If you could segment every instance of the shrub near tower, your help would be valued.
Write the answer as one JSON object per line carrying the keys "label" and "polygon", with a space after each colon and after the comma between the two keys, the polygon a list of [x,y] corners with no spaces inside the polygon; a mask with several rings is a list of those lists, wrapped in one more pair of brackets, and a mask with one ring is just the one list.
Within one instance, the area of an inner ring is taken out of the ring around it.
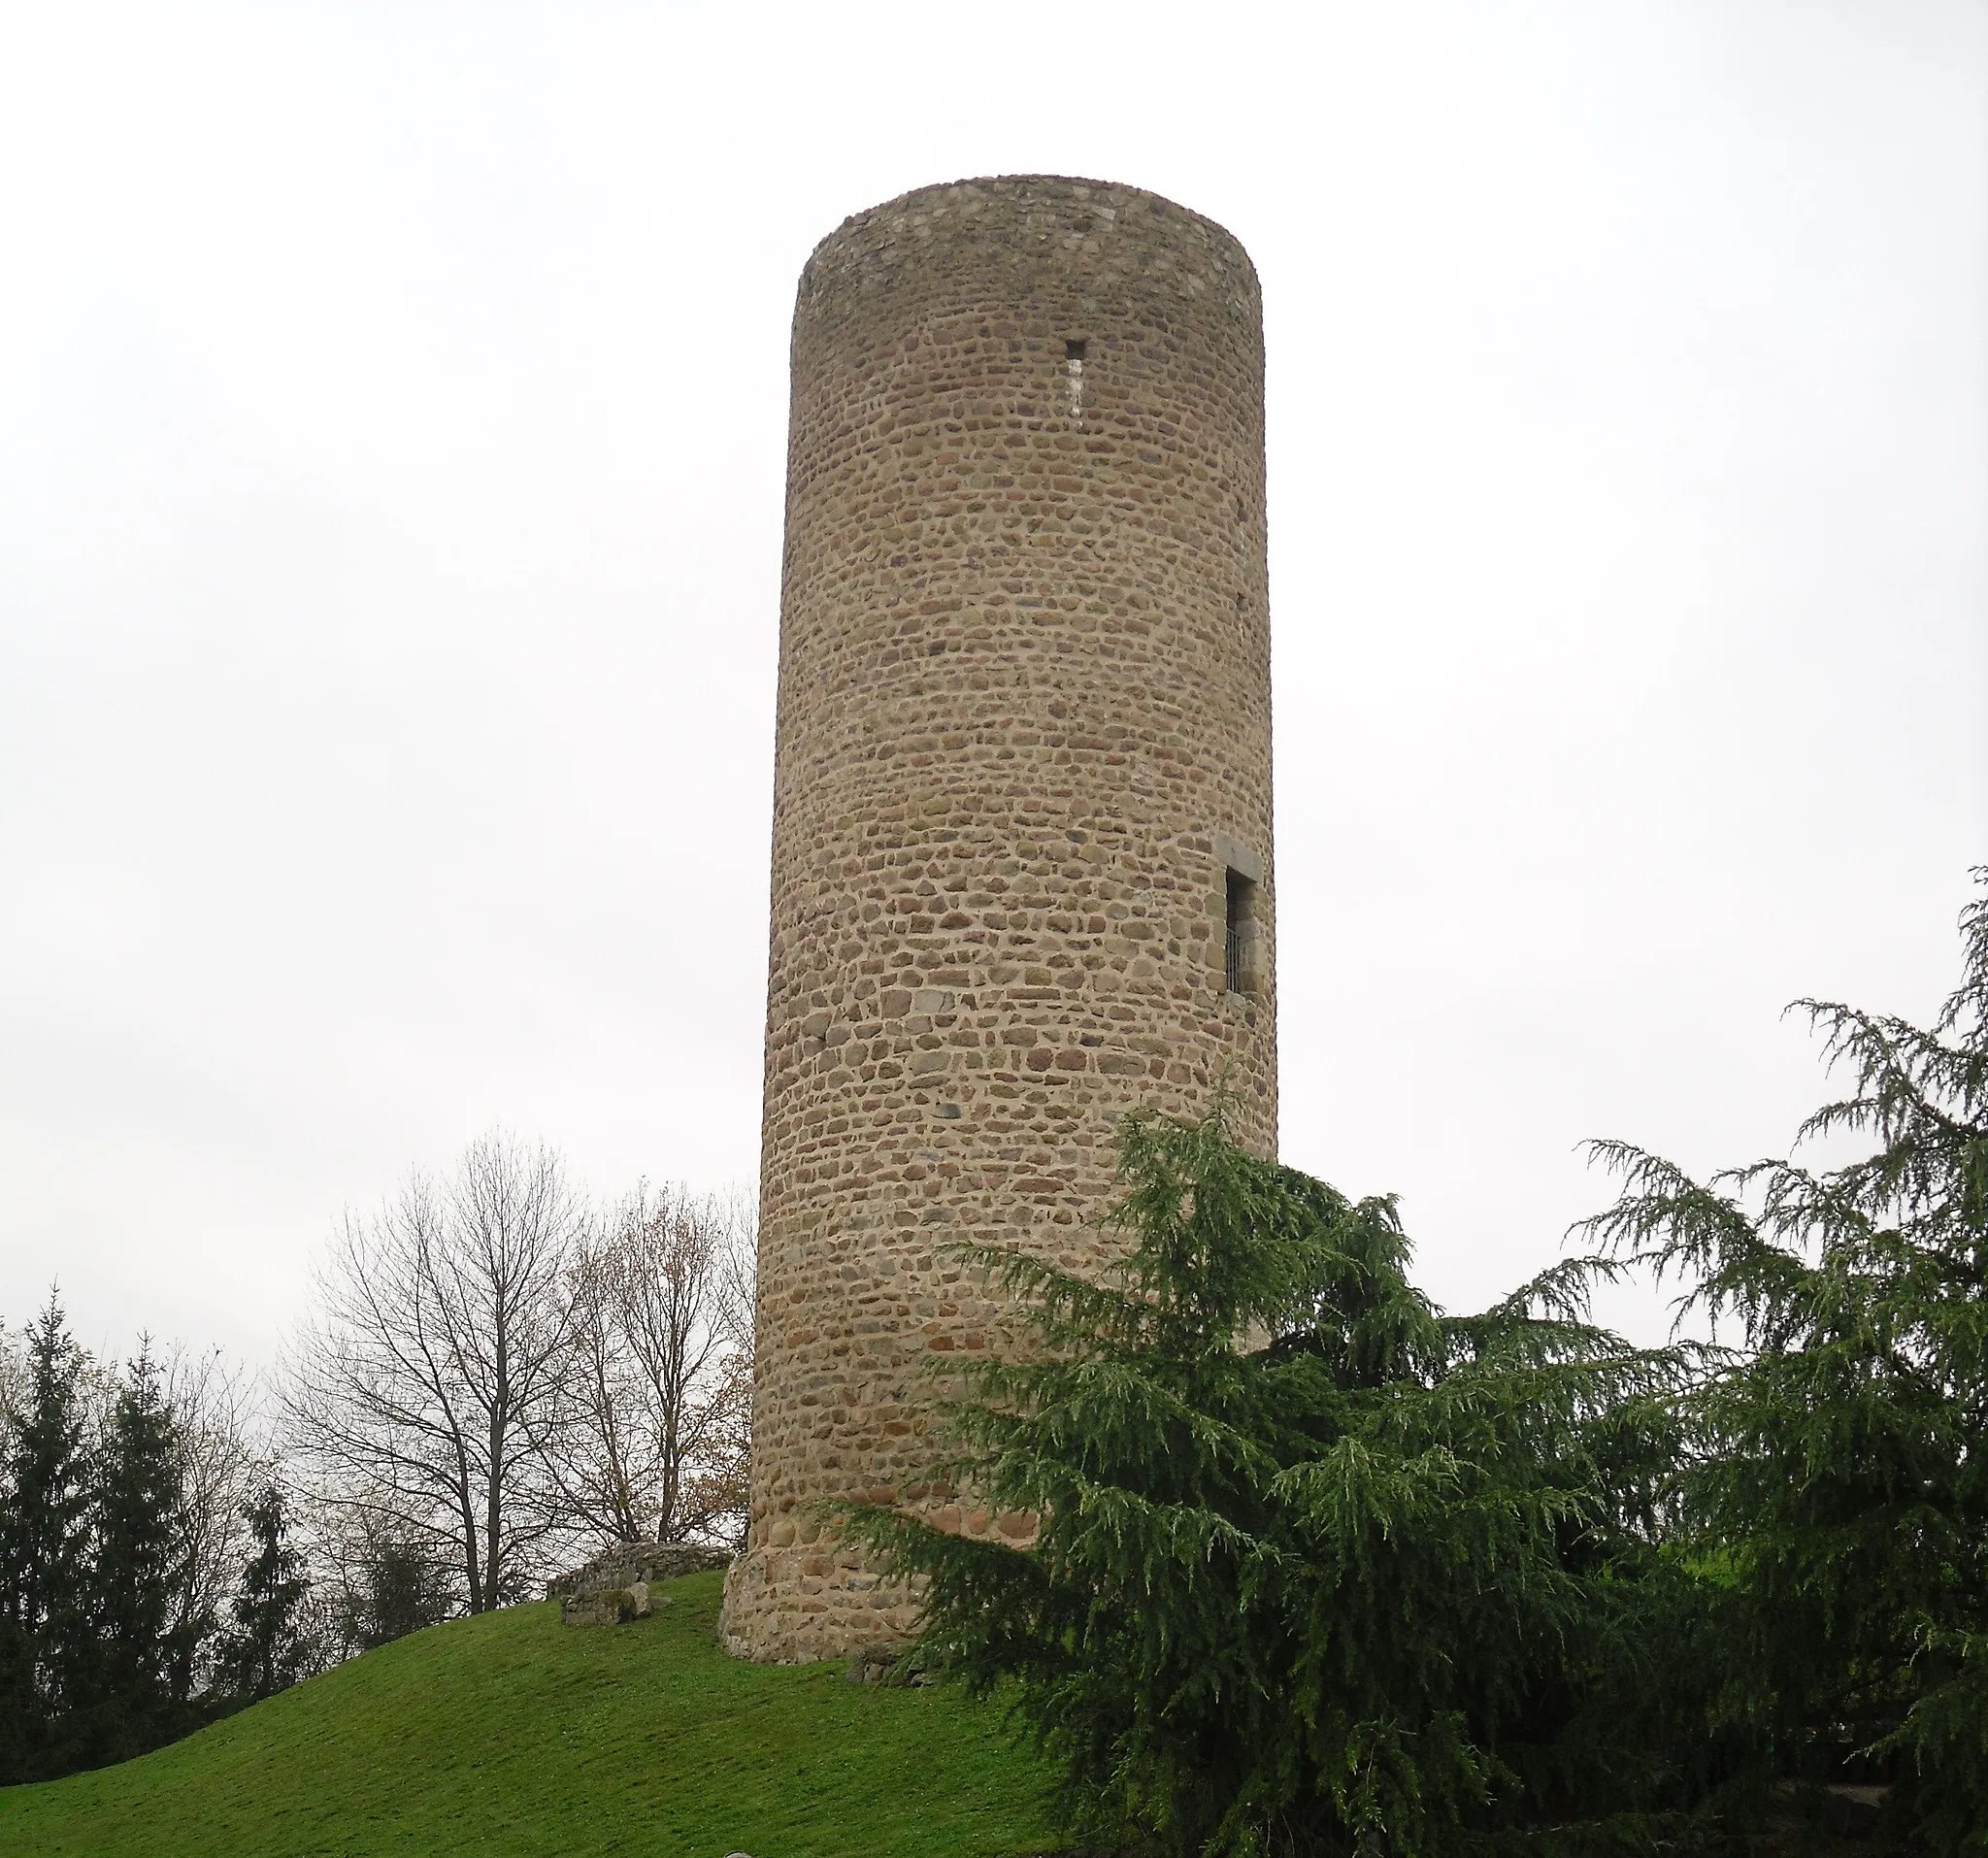
{"label": "shrub near tower", "polygon": [[1142,1102],[1195,1115],[1226,1075],[1238,1136],[1272,1153],[1276,1119],[1269,663],[1259,286],[1245,251],[1221,228],[1161,198],[1120,185],[1026,176],[930,187],[846,220],[810,258],[796,305],[776,769],[752,1499],[748,1543],[727,1585],[725,1642],[741,1656],[784,1661],[836,1655],[908,1631],[914,1609],[819,1520],[820,1500],[851,1497],[922,1506],[968,1532],[1009,1528],[933,1481],[929,1359],[1005,1344],[996,1297],[944,1252],[961,1238],[1021,1247],[1081,1271],[1107,1263],[1118,1242],[1092,1223],[1110,1198],[1114,1118]]}

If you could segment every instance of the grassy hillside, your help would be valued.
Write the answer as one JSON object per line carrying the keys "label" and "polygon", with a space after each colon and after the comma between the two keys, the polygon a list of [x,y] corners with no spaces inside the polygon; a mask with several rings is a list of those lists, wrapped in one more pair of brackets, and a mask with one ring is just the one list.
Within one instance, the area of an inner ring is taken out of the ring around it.
{"label": "grassy hillside", "polygon": [[720,1576],[708,1574],[666,1584],[672,1603],[653,1619],[615,1629],[562,1629],[552,1606],[531,1606],[438,1627],[376,1651],[175,1745],[122,1766],[44,1785],[0,1790],[0,1852],[18,1858],[56,1853],[164,1858],[212,1854],[631,1854],[713,1858],[740,1849],[761,1858],[1011,1858],[1053,1843],[1041,1813],[1042,1774],[1009,1744],[994,1714],[943,1691],[850,1686],[839,1665],[795,1670],[746,1666],[725,1658],[713,1641]]}

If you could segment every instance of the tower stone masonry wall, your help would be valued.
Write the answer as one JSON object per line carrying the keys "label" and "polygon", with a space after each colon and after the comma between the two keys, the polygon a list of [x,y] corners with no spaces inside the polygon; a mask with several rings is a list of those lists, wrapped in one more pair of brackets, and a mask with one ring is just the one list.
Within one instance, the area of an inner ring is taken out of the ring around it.
{"label": "tower stone masonry wall", "polygon": [[1274,1152],[1276,1125],[1275,933],[1260,296],[1249,257],[1225,230],[1154,195],[1119,185],[1031,176],[929,187],[846,220],[808,261],[795,309],[776,768],[751,1514],[746,1547],[727,1581],[725,1642],[739,1655],[781,1662],[836,1655],[911,1630],[916,1609],[818,1518],[820,1500],[852,1497],[922,1508],[944,1526],[1021,1540],[1029,1528],[934,1481],[931,1411],[944,1384],[924,1368],[1008,1344],[998,1298],[944,1248],[979,1240],[1095,1273],[1125,1242],[1096,1222],[1111,1199],[1114,1120],[1142,1104],[1197,1115],[1225,1077],[1241,1139]]}

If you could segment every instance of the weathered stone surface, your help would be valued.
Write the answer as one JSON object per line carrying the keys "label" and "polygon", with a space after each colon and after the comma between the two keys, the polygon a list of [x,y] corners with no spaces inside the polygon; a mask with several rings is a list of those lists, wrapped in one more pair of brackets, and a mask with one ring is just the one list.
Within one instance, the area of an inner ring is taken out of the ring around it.
{"label": "weathered stone surface", "polygon": [[561,1623],[569,1625],[612,1625],[648,1616],[655,1604],[669,1605],[666,1598],[657,1603],[650,1594],[651,1583],[726,1565],[731,1557],[723,1550],[693,1544],[638,1543],[614,1544],[579,1569],[547,1583],[546,1598],[561,1602]]}
{"label": "weathered stone surface", "polygon": [[653,1609],[648,1583],[638,1581],[627,1587],[605,1589],[582,1596],[569,1596],[561,1600],[561,1624],[573,1626],[601,1626],[625,1624],[650,1616]]}
{"label": "weathered stone surface", "polygon": [[[1142,1103],[1197,1114],[1226,1076],[1242,1139],[1274,1150],[1276,1113],[1270,696],[1259,291],[1247,254],[1222,228],[1153,195],[1115,185],[1032,176],[931,187],[848,219],[805,268],[795,316],[776,779],[751,1531],[726,1586],[726,1644],[762,1661],[838,1656],[906,1637],[916,1608],[823,1528],[814,1504],[842,1496],[924,1507],[945,1526],[1025,1543],[1029,1519],[994,1516],[934,1482],[929,1414],[942,1386],[920,1367],[1010,1345],[999,1300],[943,1247],[975,1239],[1095,1270],[1123,1244],[1092,1222],[1110,1200],[1114,1118]],[[1226,946],[1232,881],[1250,901],[1235,952]]]}
{"label": "weathered stone surface", "polygon": [[893,1641],[858,1647],[849,1654],[845,1680],[851,1684],[874,1684],[892,1683],[911,1687],[922,1686],[925,1673],[917,1658],[906,1659],[904,1644]]}

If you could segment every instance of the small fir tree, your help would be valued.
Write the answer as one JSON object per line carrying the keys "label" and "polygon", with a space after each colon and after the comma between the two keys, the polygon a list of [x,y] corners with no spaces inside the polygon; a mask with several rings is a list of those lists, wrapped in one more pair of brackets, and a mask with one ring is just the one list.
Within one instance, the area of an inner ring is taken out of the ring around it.
{"label": "small fir tree", "polygon": [[367,1651],[449,1618],[455,1608],[445,1572],[429,1543],[387,1534],[369,1543],[361,1572],[361,1585],[348,1601],[350,1612],[344,1635],[348,1642]]}
{"label": "small fir tree", "polygon": [[46,1778],[74,1766],[69,1746],[76,1710],[89,1693],[91,1642],[87,1560],[89,1474],[82,1386],[85,1359],[69,1333],[57,1294],[51,1290],[48,1304],[26,1333],[26,1383],[6,1458],[4,1505],[0,1505],[0,1782]]}
{"label": "small fir tree", "polygon": [[94,1491],[90,1595],[95,1681],[86,1736],[92,1764],[126,1759],[183,1734],[189,1728],[195,1656],[213,1621],[189,1616],[181,1604],[188,1574],[181,1433],[147,1341],[116,1391]]}
{"label": "small fir tree", "polygon": [[287,1507],[280,1484],[271,1476],[243,1512],[252,1546],[238,1592],[229,1605],[233,1622],[223,1657],[234,1695],[248,1702],[267,1698],[296,1682],[309,1669],[311,1646],[303,1619],[310,1589],[301,1556],[290,1543]]}

